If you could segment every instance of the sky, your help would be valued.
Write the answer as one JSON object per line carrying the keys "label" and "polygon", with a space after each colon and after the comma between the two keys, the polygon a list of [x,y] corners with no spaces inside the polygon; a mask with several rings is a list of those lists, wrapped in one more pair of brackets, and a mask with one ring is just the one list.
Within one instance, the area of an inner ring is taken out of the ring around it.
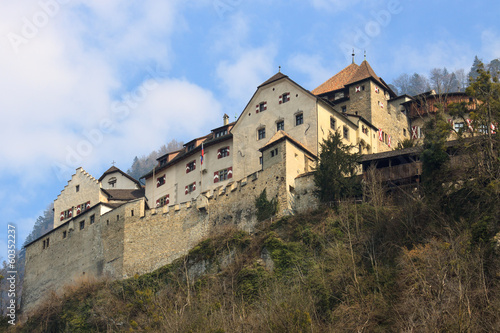
{"label": "sky", "polygon": [[280,70],[306,89],[313,89],[351,63],[351,54],[354,47],[356,64],[363,61],[363,52],[377,75],[389,83],[403,73],[428,74],[432,68],[463,69],[468,72],[476,55],[486,63],[500,56],[500,1],[393,0],[380,1],[350,0],[195,0],[105,0],[28,0],[16,1],[0,0],[0,259],[6,259],[8,224],[16,226],[17,247],[21,246],[37,218],[57,196],[79,166],[98,179],[113,163],[125,172],[130,167],[134,157],[146,155],[173,139],[186,142],[222,125],[222,116],[226,112],[232,120],[241,113],[258,86]]}

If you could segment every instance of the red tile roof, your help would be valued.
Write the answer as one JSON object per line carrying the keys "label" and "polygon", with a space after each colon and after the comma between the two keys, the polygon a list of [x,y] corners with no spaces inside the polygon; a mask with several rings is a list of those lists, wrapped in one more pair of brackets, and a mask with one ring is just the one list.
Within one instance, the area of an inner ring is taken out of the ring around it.
{"label": "red tile roof", "polygon": [[351,78],[347,84],[351,84],[357,82],[370,78],[374,78],[377,82],[383,86],[387,86],[386,85],[382,83],[380,79],[375,73],[372,68],[366,60],[364,60],[359,66],[359,67],[356,72]]}
{"label": "red tile roof", "polygon": [[344,88],[351,80],[351,79],[356,73],[359,67],[357,64],[353,63],[348,66],[335,75],[319,86],[312,91],[313,95],[318,95],[332,91]]}

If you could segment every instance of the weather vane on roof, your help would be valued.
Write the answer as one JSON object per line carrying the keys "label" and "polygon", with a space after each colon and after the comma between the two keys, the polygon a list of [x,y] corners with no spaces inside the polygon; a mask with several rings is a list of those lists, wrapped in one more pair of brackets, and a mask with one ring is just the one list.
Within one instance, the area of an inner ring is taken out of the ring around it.
{"label": "weather vane on roof", "polygon": [[113,160],[112,165],[114,166],[116,162]]}
{"label": "weather vane on roof", "polygon": [[281,72],[281,66],[279,66],[279,72]]}
{"label": "weather vane on roof", "polygon": [[364,50],[364,60],[366,60],[366,50]]}
{"label": "weather vane on roof", "polygon": [[355,61],[355,54],[354,49],[353,47],[352,54],[352,62],[354,65]]}

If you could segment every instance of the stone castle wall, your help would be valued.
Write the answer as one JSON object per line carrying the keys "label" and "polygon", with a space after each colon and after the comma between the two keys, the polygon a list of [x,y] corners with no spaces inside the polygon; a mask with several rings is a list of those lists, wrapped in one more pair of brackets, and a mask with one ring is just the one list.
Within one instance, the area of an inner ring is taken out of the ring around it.
{"label": "stone castle wall", "polygon": [[[288,207],[288,194],[284,177],[286,173],[284,157],[270,168],[204,193],[195,200],[156,209],[146,210],[146,199],[142,198],[128,203],[101,215],[102,207],[98,205],[67,222],[27,246],[26,251],[26,271],[24,285],[23,309],[28,313],[37,307],[49,291],[61,292],[64,286],[88,277],[120,279],[152,271],[186,254],[194,246],[221,226],[232,225],[249,232],[253,231],[257,225],[255,199],[265,188],[269,199],[276,197],[280,207]],[[278,215],[284,214],[282,209]]]}

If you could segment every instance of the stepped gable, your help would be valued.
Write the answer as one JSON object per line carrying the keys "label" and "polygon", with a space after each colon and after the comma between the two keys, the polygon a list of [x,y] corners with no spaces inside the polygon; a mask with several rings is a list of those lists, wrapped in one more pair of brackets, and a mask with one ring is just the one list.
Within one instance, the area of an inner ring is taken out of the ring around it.
{"label": "stepped gable", "polygon": [[352,63],[346,67],[338,73],[313,90],[311,91],[314,95],[318,95],[345,88],[348,83],[352,81],[352,77],[356,74],[360,66],[354,63]]}
{"label": "stepped gable", "polygon": [[100,182],[104,179],[106,175],[111,174],[117,172],[121,173],[121,174],[135,183],[140,187],[142,188],[142,184],[137,180],[129,175],[125,173],[118,168],[114,166],[113,166],[108,169],[108,170],[104,172],[100,178],[97,180]]}

